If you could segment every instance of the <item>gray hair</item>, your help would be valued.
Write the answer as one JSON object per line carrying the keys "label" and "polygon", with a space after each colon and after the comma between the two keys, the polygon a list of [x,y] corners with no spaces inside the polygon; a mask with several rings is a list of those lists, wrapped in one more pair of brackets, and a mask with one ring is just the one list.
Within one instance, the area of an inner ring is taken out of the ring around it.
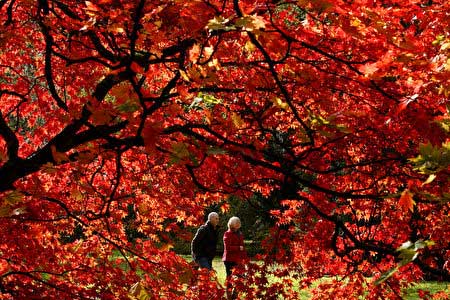
{"label": "gray hair", "polygon": [[212,221],[210,220],[214,217],[219,217],[218,213],[214,212],[212,212],[208,214],[208,221]]}
{"label": "gray hair", "polygon": [[229,230],[231,226],[238,223],[241,224],[241,222],[239,218],[235,216],[234,216],[230,218],[227,225],[228,227]]}

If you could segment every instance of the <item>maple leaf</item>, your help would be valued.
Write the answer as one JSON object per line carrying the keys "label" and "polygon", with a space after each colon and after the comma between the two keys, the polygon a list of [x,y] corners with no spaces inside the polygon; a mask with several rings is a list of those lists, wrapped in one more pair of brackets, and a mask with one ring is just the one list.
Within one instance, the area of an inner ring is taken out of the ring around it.
{"label": "maple leaf", "polygon": [[238,129],[242,128],[245,123],[242,119],[238,114],[233,112],[231,116],[232,122],[234,126]]}
{"label": "maple leaf", "polygon": [[142,133],[143,141],[144,139],[144,144],[146,149],[149,153],[154,154],[155,152],[159,134],[162,132],[162,128],[160,124],[148,124],[144,129]]}
{"label": "maple leaf", "polygon": [[181,161],[190,156],[190,153],[188,149],[188,145],[185,143],[181,142],[179,143],[174,143],[172,146],[172,161],[176,163]]}
{"label": "maple leaf", "polygon": [[375,73],[379,69],[378,64],[379,63],[368,63],[370,64],[366,64],[359,67],[359,71],[366,75],[365,76],[369,77]]}
{"label": "maple leaf", "polygon": [[403,191],[401,195],[398,203],[401,208],[405,211],[409,211],[408,210],[412,212],[414,209],[415,202],[413,199],[414,194],[409,191],[407,189]]}
{"label": "maple leaf", "polygon": [[85,8],[86,14],[92,17],[95,16],[100,12],[100,8],[90,1],[85,1],[86,8],[85,6]]}
{"label": "maple leaf", "polygon": [[[211,208],[243,217],[242,230],[260,255],[234,285],[241,298],[300,298],[290,286],[302,274],[302,284],[309,284],[324,276],[347,279],[320,282],[320,298],[367,297],[389,299],[402,294],[402,285],[419,280],[422,275],[450,280],[446,252],[447,246],[449,144],[449,72],[448,1],[433,1],[433,5],[418,5],[412,1],[370,2],[314,0],[284,1],[204,1],[200,0],[152,1],[98,0],[75,5],[72,1],[2,1],[0,40],[0,212],[2,296],[28,300],[38,294],[50,299],[127,299],[130,287],[139,281],[143,288],[137,297],[173,299],[215,299],[225,293],[222,286],[173,252],[189,248],[192,230]],[[389,285],[368,285],[367,280],[380,274],[379,281],[391,280]],[[433,233],[432,252],[424,247],[428,233]],[[413,210],[415,220],[428,220],[419,225],[403,215]],[[399,242],[408,240],[412,231],[417,239],[398,248]],[[420,264],[406,265],[420,257]],[[195,288],[187,288],[195,280]]]}
{"label": "maple leaf", "polygon": [[288,103],[282,101],[284,100],[280,99],[282,98],[276,97],[272,99],[272,101],[275,106],[284,110],[288,109],[289,107]]}
{"label": "maple leaf", "polygon": [[221,30],[228,31],[233,30],[236,28],[233,26],[228,25],[228,24],[230,20],[225,18],[221,16],[215,16],[214,18],[208,21],[207,28],[208,29],[213,31],[214,30]]}
{"label": "maple leaf", "polygon": [[13,191],[7,193],[6,196],[3,197],[3,199],[8,205],[13,206],[20,202],[22,202],[24,197],[23,193],[17,190],[13,190]]}
{"label": "maple leaf", "polygon": [[260,30],[265,28],[265,22],[263,17],[256,15],[253,15],[249,16],[245,16],[240,18],[236,20],[235,24],[237,27],[241,27],[243,30],[252,31]]}

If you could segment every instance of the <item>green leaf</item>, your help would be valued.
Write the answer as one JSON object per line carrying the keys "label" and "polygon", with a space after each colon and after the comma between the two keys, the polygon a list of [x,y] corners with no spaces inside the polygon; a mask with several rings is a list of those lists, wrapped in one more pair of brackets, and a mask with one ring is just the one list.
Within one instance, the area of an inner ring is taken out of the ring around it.
{"label": "green leaf", "polygon": [[209,147],[207,150],[207,154],[212,155],[222,155],[227,154],[227,151],[221,148],[215,147]]}
{"label": "green leaf", "polygon": [[418,250],[431,246],[435,244],[432,240],[419,240],[414,243],[410,241],[404,242],[401,246],[396,249],[397,252],[400,252],[398,256],[401,259],[397,266],[383,273],[378,280],[374,281],[376,285],[380,284],[388,279],[397,272],[400,267],[405,265],[411,262],[417,258],[418,254]]}
{"label": "green leaf", "polygon": [[117,110],[124,113],[132,113],[138,110],[139,110],[140,106],[134,101],[130,100],[127,100],[126,102],[117,106]]}
{"label": "green leaf", "polygon": [[398,271],[399,267],[400,266],[395,266],[397,267],[392,268],[389,270],[381,274],[380,278],[375,281],[374,284],[377,285],[381,284],[382,283],[388,279]]}
{"label": "green leaf", "polygon": [[5,205],[6,206],[1,206],[0,209],[0,217],[6,217],[10,216],[11,212],[11,208],[10,207]]}
{"label": "green leaf", "polygon": [[444,119],[442,120],[438,120],[434,122],[437,123],[445,132],[450,133],[450,119]]}
{"label": "green leaf", "polygon": [[399,257],[401,260],[400,265],[402,266],[412,261],[416,258],[418,254],[418,250],[431,246],[435,244],[433,241],[429,240],[418,240],[413,244],[412,242],[408,241],[404,243],[398,248],[395,251],[400,252]]}
{"label": "green leaf", "polygon": [[418,255],[417,251],[415,249],[407,248],[409,249],[404,249],[400,251],[399,257],[401,260],[399,264],[401,266],[405,265],[414,260]]}
{"label": "green leaf", "polygon": [[450,142],[446,142],[448,143],[443,143],[441,147],[435,146],[430,143],[422,144],[419,146],[419,150],[420,154],[414,158],[410,158],[409,161],[414,165],[414,169],[423,174],[434,174],[439,172],[447,168],[450,164]]}
{"label": "green leaf", "polygon": [[180,142],[181,143],[176,143],[172,145],[171,162],[173,163],[177,163],[188,157],[189,157],[190,153],[189,152],[188,147],[186,143]]}
{"label": "green leaf", "polygon": [[189,105],[189,109],[204,109],[206,105],[206,108],[211,108],[218,104],[222,104],[222,100],[215,97],[215,96],[207,94],[200,92],[193,100],[191,104]]}
{"label": "green leaf", "polygon": [[435,242],[431,240],[419,240],[414,243],[414,248],[417,252],[417,250],[421,249],[435,245]]}
{"label": "green leaf", "polygon": [[18,203],[23,201],[23,199],[24,195],[19,191],[16,190],[9,192],[4,199],[4,200],[8,205],[12,206],[17,204]]}

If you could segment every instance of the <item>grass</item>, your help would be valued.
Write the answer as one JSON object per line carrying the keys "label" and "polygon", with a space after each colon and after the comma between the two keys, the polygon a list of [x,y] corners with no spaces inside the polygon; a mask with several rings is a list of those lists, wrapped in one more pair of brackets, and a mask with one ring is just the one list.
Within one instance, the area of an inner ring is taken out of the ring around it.
{"label": "grass", "polygon": [[[446,282],[435,282],[425,281],[423,282],[419,282],[408,288],[405,292],[404,300],[417,300],[422,299],[419,295],[419,290],[428,291],[431,295],[441,291],[445,291],[450,296],[450,283]],[[213,261],[213,268],[216,272],[218,280],[220,284],[224,285],[226,276],[225,266],[224,265],[220,258],[215,258]],[[310,294],[308,290],[300,290],[300,300],[306,300],[310,298]],[[190,261],[192,260],[190,256],[183,256],[186,260]]]}
{"label": "grass", "polygon": [[430,292],[430,294],[434,294],[441,291],[446,291],[447,295],[450,295],[450,283],[436,282],[419,282],[421,283],[417,283],[413,286],[407,289],[405,297],[405,299],[410,300],[416,300],[423,299],[418,295],[419,290],[422,290]]}
{"label": "grass", "polygon": [[224,264],[220,258],[217,258],[213,260],[213,268],[216,272],[219,282],[223,285],[224,285],[226,277],[226,270]]}

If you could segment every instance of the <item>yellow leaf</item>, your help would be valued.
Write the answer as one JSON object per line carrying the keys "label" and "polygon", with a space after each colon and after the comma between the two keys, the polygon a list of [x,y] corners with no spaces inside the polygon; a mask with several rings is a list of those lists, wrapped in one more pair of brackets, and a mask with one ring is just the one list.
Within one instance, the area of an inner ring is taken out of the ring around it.
{"label": "yellow leaf", "polygon": [[450,70],[450,58],[448,59],[447,59],[446,63],[444,64],[444,68],[447,72],[448,71]]}
{"label": "yellow leaf", "polygon": [[186,72],[182,70],[179,70],[180,74],[185,81],[188,82],[190,81],[190,79]]}
{"label": "yellow leaf", "polygon": [[165,251],[170,251],[174,246],[172,244],[168,243],[166,244],[164,244],[160,249],[160,250]]}
{"label": "yellow leaf", "polygon": [[137,300],[147,300],[151,298],[151,296],[145,289],[141,282],[137,282],[130,288],[128,296],[130,299]]}
{"label": "yellow leaf", "polygon": [[288,109],[288,107],[289,107],[287,103],[282,101],[282,99],[278,97],[276,97],[271,101],[275,104],[274,105],[284,110]]}
{"label": "yellow leaf", "polygon": [[214,18],[208,21],[207,29],[212,30],[223,30],[228,31],[234,29],[234,27],[226,25],[229,21],[229,19],[226,19],[221,16],[215,16]]}
{"label": "yellow leaf", "polygon": [[373,74],[379,69],[377,65],[377,63],[368,63],[370,64],[361,65],[358,70],[365,74],[366,77],[368,77]]}
{"label": "yellow leaf", "polygon": [[440,50],[446,50],[450,48],[450,42],[445,42],[447,43],[443,43],[441,46]]}
{"label": "yellow leaf", "polygon": [[84,8],[85,11],[87,15],[92,16],[90,17],[95,17],[100,11],[99,7],[94,4],[93,3],[89,1],[85,1],[86,8]]}
{"label": "yellow leaf", "polygon": [[355,17],[355,18],[352,19],[350,23],[350,26],[357,27],[361,25],[361,20],[359,20],[359,19]]}
{"label": "yellow leaf", "polygon": [[262,16],[254,15],[250,16],[245,16],[238,19],[237,18],[236,25],[238,27],[242,27],[243,30],[252,31],[263,29],[265,28],[265,24],[264,19]]}
{"label": "yellow leaf", "polygon": [[225,213],[229,211],[230,209],[230,205],[227,203],[225,203],[221,205],[220,210],[223,212],[221,213]]}
{"label": "yellow leaf", "polygon": [[191,281],[194,275],[192,269],[190,268],[187,268],[183,269],[181,274],[180,274],[178,279],[180,283],[185,284],[189,284]]}
{"label": "yellow leaf", "polygon": [[220,70],[221,68],[221,66],[219,60],[216,58],[214,58],[208,62],[208,66],[210,67],[214,67],[216,70]]}
{"label": "yellow leaf", "polygon": [[79,201],[83,200],[83,195],[77,188],[73,188],[70,193],[70,196],[77,201]]}
{"label": "yellow leaf", "polygon": [[114,23],[107,27],[107,29],[108,31],[114,33],[124,33],[125,31],[123,27],[120,24]]}
{"label": "yellow leaf", "polygon": [[255,50],[255,45],[249,40],[248,40],[245,45],[244,47],[245,49],[246,50],[251,53],[252,52]]}
{"label": "yellow leaf", "polygon": [[432,182],[436,177],[436,176],[435,174],[431,174],[431,176],[430,174],[426,181],[423,182],[421,186],[423,186]]}

